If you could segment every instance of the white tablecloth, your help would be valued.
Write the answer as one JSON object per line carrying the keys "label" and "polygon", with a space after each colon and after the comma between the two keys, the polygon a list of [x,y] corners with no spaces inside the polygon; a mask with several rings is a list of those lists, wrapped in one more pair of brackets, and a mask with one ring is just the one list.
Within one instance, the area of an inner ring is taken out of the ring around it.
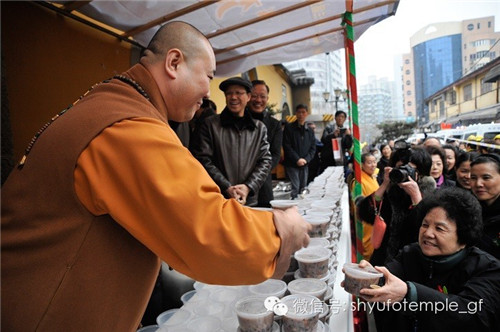
{"label": "white tablecloth", "polygon": [[[351,309],[351,295],[344,291],[340,284],[344,279],[344,275],[342,269],[343,264],[351,261],[351,242],[350,227],[349,212],[348,191],[347,186],[344,186],[341,201],[341,207],[342,225],[341,232],[338,244],[337,258],[338,262],[337,272],[333,292],[333,298],[330,307],[332,314],[328,323],[331,331],[335,331],[350,332],[354,330],[353,321],[353,313]],[[196,293],[191,300],[181,308],[191,311],[193,311],[193,302],[196,302]],[[230,286],[214,286],[220,289],[235,290]],[[189,319],[190,322],[198,317],[195,313]],[[237,327],[237,319],[234,313],[235,326]],[[236,301],[234,299],[227,299],[228,303]],[[224,320],[227,322],[227,315]],[[206,285],[209,288],[213,286]],[[234,332],[237,332],[235,327]]]}

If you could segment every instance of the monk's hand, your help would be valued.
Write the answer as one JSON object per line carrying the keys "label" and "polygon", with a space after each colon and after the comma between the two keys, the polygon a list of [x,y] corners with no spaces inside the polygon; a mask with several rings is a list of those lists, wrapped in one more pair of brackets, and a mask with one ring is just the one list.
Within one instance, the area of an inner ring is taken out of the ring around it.
{"label": "monk's hand", "polygon": [[273,209],[274,222],[277,232],[281,239],[281,244],[276,269],[272,278],[281,279],[288,269],[290,264],[291,256],[298,250],[308,245],[310,239],[308,233],[312,228],[312,225],[305,221],[299,213],[297,207],[292,207],[284,210]]}

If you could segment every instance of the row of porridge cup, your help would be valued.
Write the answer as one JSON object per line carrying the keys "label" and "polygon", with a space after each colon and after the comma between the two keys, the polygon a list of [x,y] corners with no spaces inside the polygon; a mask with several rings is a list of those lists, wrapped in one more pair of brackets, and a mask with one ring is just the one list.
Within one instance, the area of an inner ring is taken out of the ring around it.
{"label": "row of porridge cup", "polygon": [[[344,185],[342,167],[330,167],[309,184],[308,193],[298,200],[278,200],[270,202],[273,208],[286,208],[296,205],[306,221],[314,225],[310,234],[311,240],[309,246],[298,251],[292,256],[290,267],[282,280],[270,279],[260,284],[247,286],[227,286],[211,285],[195,282],[193,291],[188,292],[182,296],[183,308],[168,310],[157,317],[158,325],[146,327],[138,331],[145,332],[153,331],[170,332],[206,332],[222,331],[233,332],[328,332],[330,328],[327,323],[331,315],[329,305],[333,297],[333,288],[338,265],[337,256],[337,246],[341,231],[342,215],[340,209]],[[349,281],[346,274],[346,290],[354,294],[359,293],[360,285]],[[351,268],[356,269],[357,263]],[[369,283],[376,282],[370,279]]]}

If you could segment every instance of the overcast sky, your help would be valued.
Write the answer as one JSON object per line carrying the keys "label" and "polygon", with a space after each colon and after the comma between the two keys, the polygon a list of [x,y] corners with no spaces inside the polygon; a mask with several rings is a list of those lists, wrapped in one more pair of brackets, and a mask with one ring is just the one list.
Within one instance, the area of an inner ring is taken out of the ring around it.
{"label": "overcast sky", "polygon": [[388,77],[390,81],[394,79],[394,57],[410,51],[410,37],[422,28],[430,24],[440,22],[461,21],[467,19],[489,16],[495,16],[495,31],[500,32],[500,0],[400,0],[396,15],[385,20],[372,27],[355,42],[356,72],[359,84],[367,84],[367,76]]}

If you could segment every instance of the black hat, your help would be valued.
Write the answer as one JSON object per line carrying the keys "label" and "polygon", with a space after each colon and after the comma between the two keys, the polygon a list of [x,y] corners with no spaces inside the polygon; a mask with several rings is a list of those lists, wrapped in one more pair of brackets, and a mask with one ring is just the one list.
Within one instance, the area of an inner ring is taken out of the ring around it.
{"label": "black hat", "polygon": [[250,93],[252,88],[252,83],[249,81],[240,77],[232,77],[220,83],[219,88],[221,90],[225,92],[228,87],[232,85],[238,85],[244,87],[247,92]]}

